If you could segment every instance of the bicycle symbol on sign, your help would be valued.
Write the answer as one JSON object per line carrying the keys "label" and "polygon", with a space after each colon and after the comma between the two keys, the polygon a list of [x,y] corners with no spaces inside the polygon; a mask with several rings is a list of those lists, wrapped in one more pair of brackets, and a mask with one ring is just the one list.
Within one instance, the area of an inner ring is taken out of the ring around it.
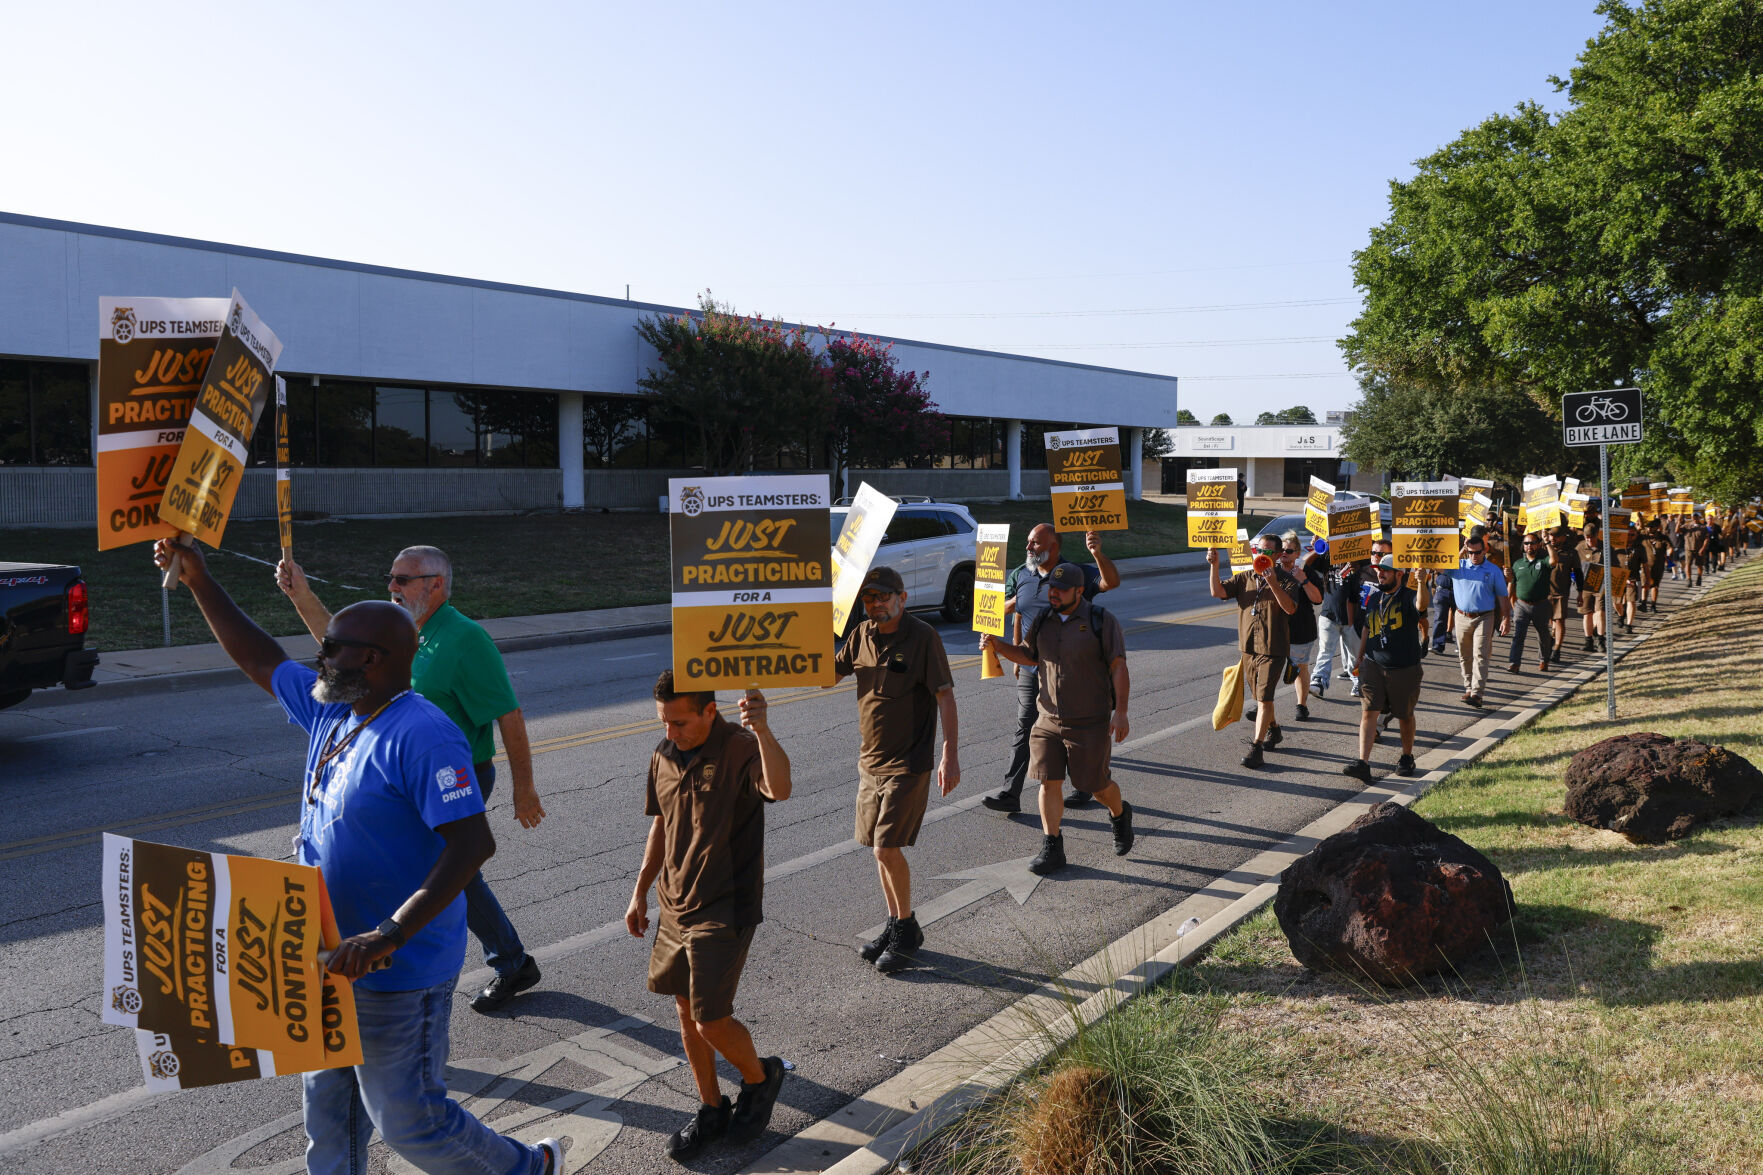
{"label": "bicycle symbol on sign", "polygon": [[1579,406],[1576,412],[1576,418],[1579,423],[1588,423],[1595,419],[1619,422],[1625,420],[1628,413],[1628,405],[1607,396],[1596,396],[1586,403]]}

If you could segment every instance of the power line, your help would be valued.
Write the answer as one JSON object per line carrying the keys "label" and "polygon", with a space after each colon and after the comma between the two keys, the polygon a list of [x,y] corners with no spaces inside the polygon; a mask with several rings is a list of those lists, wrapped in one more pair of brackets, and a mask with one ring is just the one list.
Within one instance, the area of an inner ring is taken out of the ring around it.
{"label": "power line", "polygon": [[951,286],[1015,284],[1048,281],[1080,281],[1159,277],[1189,274],[1344,264],[1351,258],[1332,257],[1290,261],[1108,273],[1024,275],[1010,277],[934,279],[907,281],[857,283],[841,282],[755,283],[746,288],[779,290],[788,289],[842,288],[858,289],[881,288],[913,288]]}
{"label": "power line", "polygon": [[1163,315],[1168,314],[1228,312],[1252,310],[1302,308],[1357,304],[1358,298],[1332,298],[1264,302],[1102,310],[931,313],[927,312],[850,312],[846,314],[798,317],[798,321],[836,322],[842,319],[945,320],[1053,318]]}
{"label": "power line", "polygon": [[1244,375],[1184,375],[1179,377],[1182,382],[1238,382],[1276,380],[1296,380],[1342,378],[1353,378],[1350,372],[1314,372],[1310,373],[1271,373]]}
{"label": "power line", "polygon": [[1034,350],[1142,349],[1183,348],[1204,348],[1296,344],[1334,341],[1335,336],[1321,335],[1232,340],[1195,340],[1156,342],[1082,343],[1014,343],[998,345],[973,344],[979,349],[1000,350],[1019,348]]}

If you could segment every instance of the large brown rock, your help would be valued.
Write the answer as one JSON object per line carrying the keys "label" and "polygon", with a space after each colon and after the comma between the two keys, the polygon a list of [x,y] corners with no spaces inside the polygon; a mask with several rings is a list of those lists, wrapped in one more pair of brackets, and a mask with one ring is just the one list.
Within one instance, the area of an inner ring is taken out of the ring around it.
{"label": "large brown rock", "polygon": [[1690,739],[1677,740],[1650,731],[1608,738],[1576,754],[1567,767],[1566,815],[1581,823],[1618,832],[1638,843],[1656,844],[1687,835],[1696,825],[1718,817],[1740,814],[1763,793],[1763,774],[1747,760],[1721,747]]}
{"label": "large brown rock", "polygon": [[1386,985],[1403,985],[1458,963],[1489,944],[1493,931],[1511,917],[1511,889],[1497,868],[1482,853],[1398,804],[1382,803],[1325,841],[1285,870],[1273,907],[1297,960],[1314,969],[1338,971]]}

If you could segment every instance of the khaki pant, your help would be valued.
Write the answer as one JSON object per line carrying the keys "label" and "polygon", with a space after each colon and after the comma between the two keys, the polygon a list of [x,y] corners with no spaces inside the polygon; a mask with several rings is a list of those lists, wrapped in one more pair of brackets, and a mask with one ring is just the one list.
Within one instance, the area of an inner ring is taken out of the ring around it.
{"label": "khaki pant", "polygon": [[1484,693],[1498,617],[1498,610],[1481,613],[1458,612],[1454,630],[1465,694],[1479,698]]}

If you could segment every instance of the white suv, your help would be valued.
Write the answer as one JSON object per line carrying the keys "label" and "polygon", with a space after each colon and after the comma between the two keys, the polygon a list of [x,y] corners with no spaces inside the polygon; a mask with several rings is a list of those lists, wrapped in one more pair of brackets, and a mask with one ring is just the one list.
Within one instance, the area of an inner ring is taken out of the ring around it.
{"label": "white suv", "polygon": [[[975,548],[977,522],[964,506],[912,496],[898,496],[899,503],[871,566],[888,566],[902,576],[912,608],[939,607],[948,621],[962,623],[971,620]],[[832,507],[831,530],[837,536],[850,506],[842,503]],[[853,609],[853,618],[861,619],[860,611]]]}

